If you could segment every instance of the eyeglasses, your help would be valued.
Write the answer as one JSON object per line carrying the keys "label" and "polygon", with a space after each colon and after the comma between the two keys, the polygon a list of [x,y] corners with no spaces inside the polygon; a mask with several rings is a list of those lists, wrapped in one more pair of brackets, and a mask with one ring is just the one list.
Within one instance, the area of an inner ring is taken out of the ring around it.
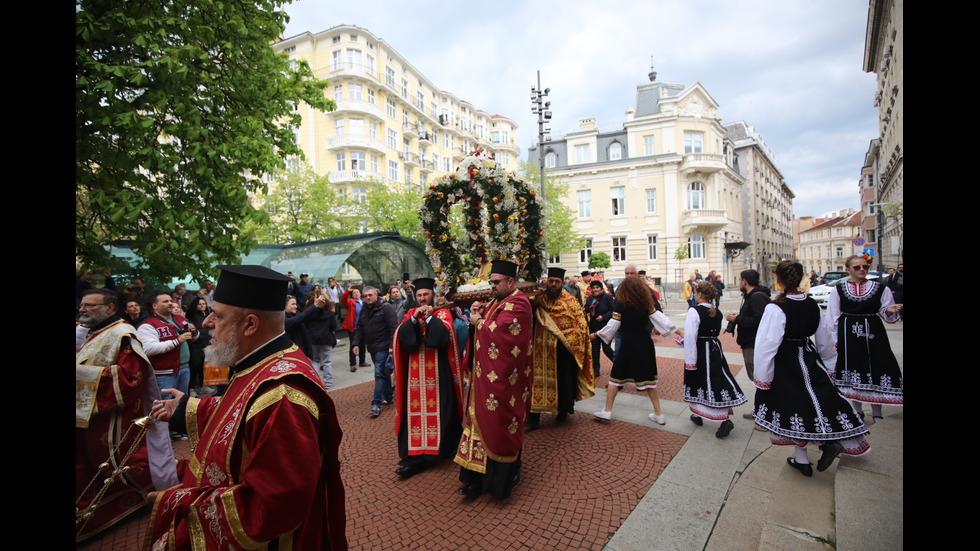
{"label": "eyeglasses", "polygon": [[92,304],[81,303],[79,306],[81,310],[82,309],[89,310],[95,308],[106,305],[106,303]]}
{"label": "eyeglasses", "polygon": [[868,265],[856,265],[851,267],[851,269],[856,270],[868,270],[870,266]]}
{"label": "eyeglasses", "polygon": [[490,282],[491,286],[495,286],[507,280],[505,279],[500,279],[494,280],[492,279],[488,281]]}

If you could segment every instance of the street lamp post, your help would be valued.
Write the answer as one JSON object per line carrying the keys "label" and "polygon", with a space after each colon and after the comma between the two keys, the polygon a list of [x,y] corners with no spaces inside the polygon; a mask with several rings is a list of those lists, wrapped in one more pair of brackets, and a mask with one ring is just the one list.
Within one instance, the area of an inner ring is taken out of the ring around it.
{"label": "street lamp post", "polygon": [[[537,87],[532,87],[530,97],[532,103],[531,112],[538,115],[538,145],[540,180],[540,193],[542,202],[546,200],[545,191],[545,158],[543,148],[543,144],[546,139],[550,141],[550,136],[546,135],[551,131],[549,122],[552,116],[550,109],[550,101],[542,101],[550,92],[550,88],[542,89],[541,84],[540,69],[537,73]],[[545,215],[542,227],[545,234],[542,240],[542,249],[543,253],[542,264],[543,268],[547,269],[549,257],[547,249],[547,219]]]}

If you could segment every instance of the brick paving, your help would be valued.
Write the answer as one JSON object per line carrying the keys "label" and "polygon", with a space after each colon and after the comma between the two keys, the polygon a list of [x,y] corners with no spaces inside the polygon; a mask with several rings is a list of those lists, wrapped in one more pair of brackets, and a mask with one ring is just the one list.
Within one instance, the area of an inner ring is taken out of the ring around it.
{"label": "brick paving", "polygon": [[[368,417],[373,381],[329,392],[336,405],[344,436],[340,451],[347,498],[347,535],[351,550],[398,549],[580,549],[599,550],[603,548],[686,440],[685,436],[622,422],[598,423],[585,413],[573,414],[565,425],[555,425],[552,416],[543,417],[543,428],[527,435],[523,455],[522,480],[507,500],[498,502],[489,496],[466,498],[457,495],[459,467],[449,461],[405,481],[393,474],[398,462],[393,407],[387,405],[378,419]],[[138,549],[148,521],[148,509],[77,549],[92,550]],[[682,360],[658,359],[665,380],[682,379]],[[174,443],[176,455],[185,458],[191,453],[186,441]],[[603,370],[607,379],[611,364],[604,358]]]}

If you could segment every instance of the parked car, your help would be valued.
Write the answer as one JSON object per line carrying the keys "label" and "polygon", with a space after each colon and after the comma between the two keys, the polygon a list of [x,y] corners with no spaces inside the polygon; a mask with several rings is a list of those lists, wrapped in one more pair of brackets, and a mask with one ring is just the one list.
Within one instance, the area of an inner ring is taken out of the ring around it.
{"label": "parked car", "polygon": [[829,271],[819,278],[818,282],[820,285],[824,285],[828,284],[833,281],[848,277],[850,275],[845,271]]}

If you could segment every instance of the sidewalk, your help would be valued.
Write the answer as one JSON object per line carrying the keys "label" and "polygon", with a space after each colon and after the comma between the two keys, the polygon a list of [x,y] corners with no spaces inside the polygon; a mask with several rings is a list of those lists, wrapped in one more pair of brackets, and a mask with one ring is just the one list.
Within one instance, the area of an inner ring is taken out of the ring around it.
{"label": "sidewalk", "polygon": [[[735,429],[727,439],[716,439],[710,423],[700,428],[691,423],[679,386],[683,371],[683,351],[671,343],[657,342],[663,408],[668,418],[666,426],[654,425],[646,416],[652,409],[646,396],[624,391],[618,396],[611,423],[595,422],[590,415],[604,404],[605,388],[599,388],[595,397],[578,403],[567,424],[555,426],[552,416],[544,416],[542,429],[527,434],[523,478],[510,498],[500,503],[485,495],[471,500],[456,495],[458,467],[449,461],[407,480],[397,479],[393,408],[385,407],[377,420],[368,416],[373,384],[373,367],[363,368],[352,374],[347,367],[347,339],[343,336],[334,351],[334,384],[331,391],[344,432],[341,455],[347,497],[348,537],[351,550],[398,549],[579,549],[620,551],[635,550],[830,550],[832,541],[841,550],[903,549],[903,413],[901,407],[885,407],[885,422],[871,427],[871,453],[861,458],[842,458],[829,469],[808,479],[786,465],[789,449],[770,446],[767,433],[753,430],[753,422],[740,417],[749,407],[736,408]],[[145,513],[113,529],[78,549],[137,549],[148,518]],[[754,389],[741,368],[741,355],[729,336],[723,346],[740,386],[751,398]],[[903,323],[888,326],[890,339],[899,363],[903,365]],[[666,304],[668,316],[682,327],[687,305],[675,300]],[[725,312],[737,310],[738,300],[725,298],[720,308]],[[185,442],[176,444],[179,457],[190,454]],[[604,375],[597,386],[602,387],[611,366],[604,357]]]}

